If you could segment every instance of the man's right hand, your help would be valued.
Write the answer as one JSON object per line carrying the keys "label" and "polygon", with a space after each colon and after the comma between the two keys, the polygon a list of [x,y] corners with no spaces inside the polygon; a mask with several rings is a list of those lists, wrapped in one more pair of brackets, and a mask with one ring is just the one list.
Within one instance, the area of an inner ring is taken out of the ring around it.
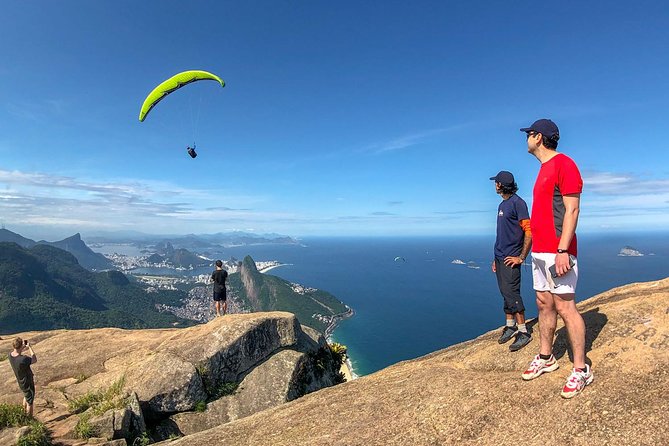
{"label": "man's right hand", "polygon": [[492,272],[495,273],[496,273],[496,264],[494,260],[492,262]]}

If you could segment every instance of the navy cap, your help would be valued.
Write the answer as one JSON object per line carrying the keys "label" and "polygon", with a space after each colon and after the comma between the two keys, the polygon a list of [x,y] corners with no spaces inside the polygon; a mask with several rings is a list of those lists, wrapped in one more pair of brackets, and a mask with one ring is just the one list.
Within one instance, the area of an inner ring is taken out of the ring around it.
{"label": "navy cap", "polygon": [[490,178],[490,180],[494,180],[502,185],[511,186],[516,182],[512,173],[507,171],[501,171],[495,176]]}
{"label": "navy cap", "polygon": [[533,131],[541,134],[546,137],[550,139],[559,140],[559,130],[556,124],[552,121],[548,119],[539,119],[533,123],[530,127],[526,128],[521,128],[520,131],[527,133]]}

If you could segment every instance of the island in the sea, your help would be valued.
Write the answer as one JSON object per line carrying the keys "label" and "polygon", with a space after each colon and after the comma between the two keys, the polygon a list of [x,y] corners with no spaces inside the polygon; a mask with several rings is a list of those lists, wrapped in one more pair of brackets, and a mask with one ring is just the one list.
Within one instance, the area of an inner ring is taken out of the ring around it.
{"label": "island in the sea", "polygon": [[622,248],[618,254],[618,256],[633,257],[640,257],[645,255],[638,250],[630,246],[626,246]]}

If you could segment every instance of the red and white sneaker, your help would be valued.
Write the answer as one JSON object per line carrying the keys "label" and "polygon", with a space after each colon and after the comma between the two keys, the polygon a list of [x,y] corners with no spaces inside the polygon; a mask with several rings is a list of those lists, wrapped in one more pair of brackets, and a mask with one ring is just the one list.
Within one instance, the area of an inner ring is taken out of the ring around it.
{"label": "red and white sneaker", "polygon": [[589,366],[586,364],[585,370],[574,368],[562,390],[561,396],[565,398],[571,398],[579,394],[585,387],[593,382],[594,378]]}
{"label": "red and white sneaker", "polygon": [[559,365],[555,357],[551,354],[550,358],[546,360],[540,358],[540,355],[536,355],[526,371],[523,372],[522,377],[525,380],[531,380],[541,375],[542,373],[551,372],[558,369]]}

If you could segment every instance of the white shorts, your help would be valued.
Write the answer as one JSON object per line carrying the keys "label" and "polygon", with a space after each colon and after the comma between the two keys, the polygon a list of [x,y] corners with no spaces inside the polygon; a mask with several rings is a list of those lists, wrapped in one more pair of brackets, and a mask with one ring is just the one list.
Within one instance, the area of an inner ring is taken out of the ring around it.
{"label": "white shorts", "polygon": [[574,263],[572,269],[562,276],[553,278],[550,273],[549,268],[555,264],[555,253],[532,253],[532,263],[533,283],[535,291],[548,291],[554,294],[575,294],[576,287],[578,279],[578,262],[576,257],[569,255]]}

